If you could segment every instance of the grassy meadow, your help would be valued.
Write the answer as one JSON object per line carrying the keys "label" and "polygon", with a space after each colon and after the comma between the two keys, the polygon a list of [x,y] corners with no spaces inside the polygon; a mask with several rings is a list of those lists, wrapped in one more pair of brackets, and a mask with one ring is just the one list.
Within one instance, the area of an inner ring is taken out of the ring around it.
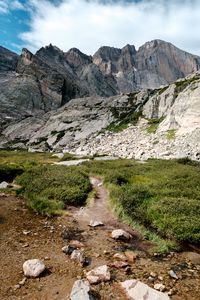
{"label": "grassy meadow", "polygon": [[102,177],[105,185],[109,192],[110,198],[110,205],[118,216],[123,220],[131,225],[142,233],[146,239],[150,240],[156,243],[159,247],[159,252],[164,252],[177,248],[177,243],[185,242],[199,244],[200,240],[200,163],[192,161],[186,158],[177,160],[149,160],[144,163],[131,160],[98,161],[92,160],[80,166],[69,167],[54,165],[51,164],[58,159],[54,157],[49,153],[35,153],[0,151],[0,181],[7,180],[11,182],[15,177],[15,182],[22,187],[17,190],[17,194],[24,196],[27,200],[28,206],[38,213],[51,215],[62,209],[67,208],[67,205],[84,205],[92,188],[88,177],[92,175],[97,175]]}

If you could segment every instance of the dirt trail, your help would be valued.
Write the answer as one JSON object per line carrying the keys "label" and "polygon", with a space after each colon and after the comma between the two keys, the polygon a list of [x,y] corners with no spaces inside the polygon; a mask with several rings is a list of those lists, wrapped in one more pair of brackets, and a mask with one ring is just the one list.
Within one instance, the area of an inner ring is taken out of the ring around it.
{"label": "dirt trail", "polygon": [[[93,185],[96,189],[97,197],[91,206],[80,209],[71,209],[71,213],[57,218],[48,218],[37,215],[29,211],[26,207],[23,199],[17,198],[12,196],[0,195],[0,252],[1,256],[0,263],[0,300],[69,300],[71,291],[74,281],[78,278],[84,278],[86,271],[96,266],[113,262],[113,256],[115,253],[130,249],[137,253],[139,257],[134,263],[130,263],[130,268],[126,270],[111,268],[112,280],[110,282],[94,286],[93,289],[101,300],[125,300],[124,296],[119,291],[116,287],[117,282],[133,278],[137,278],[153,287],[155,283],[163,283],[166,287],[166,291],[172,290],[171,300],[200,300],[200,270],[192,266],[186,264],[180,254],[172,254],[163,258],[150,256],[144,251],[148,245],[131,229],[117,221],[107,206],[107,201],[108,195],[99,178],[92,178]],[[90,265],[85,268],[83,268],[72,261],[69,257],[62,253],[61,248],[68,243],[68,238],[83,241],[85,254],[91,259]],[[23,279],[22,265],[25,259],[36,258],[43,259],[47,267],[47,272],[42,275],[39,279],[27,279],[24,285],[19,287],[18,283]],[[113,228],[124,228],[133,234],[133,240],[129,243],[125,243],[113,241],[110,237],[110,233]],[[106,226],[94,228],[88,226],[91,219],[102,221]],[[176,280],[169,278],[168,271],[172,268],[176,268],[176,272],[180,279]],[[156,278],[152,281],[148,279],[152,271],[157,274]],[[158,275],[164,278],[162,280],[158,279]]]}

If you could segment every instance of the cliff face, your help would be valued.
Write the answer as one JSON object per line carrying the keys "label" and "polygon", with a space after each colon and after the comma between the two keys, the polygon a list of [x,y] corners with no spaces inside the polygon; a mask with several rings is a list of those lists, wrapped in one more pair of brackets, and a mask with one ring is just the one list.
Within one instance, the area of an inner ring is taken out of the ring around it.
{"label": "cliff face", "polygon": [[[191,139],[189,132],[195,135],[199,128],[200,111],[199,102],[199,74],[187,78],[165,87],[157,89],[162,85],[167,85],[180,77],[184,77],[189,73],[197,71],[200,67],[200,58],[185,52],[166,42],[156,40],[143,45],[137,52],[134,46],[128,45],[121,49],[109,47],[102,47],[92,56],[85,55],[76,48],[72,48],[68,52],[64,52],[52,45],[40,49],[35,55],[25,48],[19,56],[0,46],[0,147],[26,148],[31,147],[42,149],[47,149],[61,150],[65,147],[72,151],[78,151],[78,145],[83,145],[99,131],[104,130],[114,122],[118,122],[117,117],[127,115],[127,119],[139,110],[147,119],[158,119],[164,116],[164,121],[160,124],[157,133],[162,141],[162,133],[171,130],[175,130],[178,136],[187,135],[187,140]],[[108,148],[100,149],[90,141],[91,148],[97,152]],[[126,94],[134,91],[135,95],[131,100]],[[138,145],[134,138],[133,144]],[[110,145],[106,138],[104,142]],[[85,147],[86,151],[90,152],[89,148]],[[143,135],[143,130],[138,137]],[[125,96],[119,96],[122,92]]]}

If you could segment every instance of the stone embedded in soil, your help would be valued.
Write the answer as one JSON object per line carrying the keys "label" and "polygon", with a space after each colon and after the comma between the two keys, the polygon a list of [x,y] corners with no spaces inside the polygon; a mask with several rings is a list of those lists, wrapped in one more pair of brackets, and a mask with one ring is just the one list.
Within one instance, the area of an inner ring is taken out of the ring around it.
{"label": "stone embedded in soil", "polygon": [[154,285],[154,289],[158,290],[159,291],[164,292],[166,288],[165,285],[158,283]]}
{"label": "stone embedded in soil", "polygon": [[115,229],[117,230],[113,230],[111,234],[111,237],[116,240],[124,240],[122,241],[130,240],[132,236],[127,232],[122,229]]}
{"label": "stone embedded in soil", "polygon": [[95,300],[93,296],[90,293],[90,286],[88,281],[84,280],[76,280],[72,288],[72,290],[70,296],[70,300]]}
{"label": "stone embedded in soil", "polygon": [[45,265],[42,260],[36,259],[32,259],[24,262],[23,267],[24,275],[27,277],[32,277],[36,278],[37,277],[46,269]]}
{"label": "stone embedded in soil", "polygon": [[104,226],[103,222],[95,220],[91,220],[89,224],[90,227],[93,227]]}
{"label": "stone embedded in soil", "polygon": [[8,183],[5,181],[4,181],[0,183],[0,189],[4,189],[8,187],[9,183]]}
{"label": "stone embedded in soil", "polygon": [[114,261],[114,262],[109,264],[109,266],[117,269],[129,267],[127,266],[130,266],[129,263],[122,261]]}
{"label": "stone embedded in soil", "polygon": [[86,277],[89,282],[89,283],[93,284],[97,284],[97,283],[109,281],[111,279],[111,275],[107,265],[105,265],[97,267],[86,273]]}
{"label": "stone embedded in soil", "polygon": [[125,255],[127,258],[129,262],[134,262],[138,256],[137,253],[136,253],[132,251],[125,251]]}
{"label": "stone embedded in soil", "polygon": [[62,247],[62,252],[68,255],[71,255],[74,250],[76,250],[76,247],[73,247],[69,245]]}
{"label": "stone embedded in soil", "polygon": [[156,290],[152,288],[138,280],[133,279],[131,280],[127,280],[123,282],[120,283],[120,286],[123,290],[127,296],[131,300],[170,300],[169,296],[166,294],[162,292]]}
{"label": "stone embedded in soil", "polygon": [[113,258],[118,259],[123,261],[127,261],[127,256],[126,258],[125,254],[121,253],[115,253],[113,256]]}
{"label": "stone embedded in soil", "polygon": [[81,242],[77,240],[71,240],[69,243],[70,246],[77,248],[83,248],[84,246],[85,245]]}
{"label": "stone embedded in soil", "polygon": [[194,265],[200,265],[200,254],[193,252],[183,252],[182,255],[182,257],[188,261],[189,261]]}
{"label": "stone embedded in soil", "polygon": [[74,260],[79,263],[83,266],[83,265],[87,264],[87,259],[84,252],[80,250],[74,250],[71,255],[71,259]]}
{"label": "stone embedded in soil", "polygon": [[171,269],[168,273],[170,277],[174,279],[178,279],[178,277],[174,271],[172,270]]}

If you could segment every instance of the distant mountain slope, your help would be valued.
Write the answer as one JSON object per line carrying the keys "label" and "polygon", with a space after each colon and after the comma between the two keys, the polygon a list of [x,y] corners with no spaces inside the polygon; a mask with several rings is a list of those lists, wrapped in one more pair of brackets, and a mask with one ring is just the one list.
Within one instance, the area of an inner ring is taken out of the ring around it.
{"label": "distant mountain slope", "polygon": [[[190,95],[185,96],[184,101],[176,96],[180,92],[177,88],[170,96],[161,97],[159,92],[154,99],[152,96],[161,85],[167,85],[200,69],[200,57],[187,53],[164,41],[156,40],[144,44],[137,52],[134,46],[128,45],[121,49],[109,47],[101,47],[93,56],[89,56],[74,48],[65,53],[55,46],[50,45],[39,50],[34,54],[24,48],[20,56],[0,46],[0,147],[28,147],[32,145],[48,149],[59,149],[75,145],[92,134],[112,123],[119,112],[114,108],[119,105],[123,107],[122,111],[124,115],[138,109],[143,104],[143,111],[148,118],[158,118],[165,114],[165,128],[170,124],[179,122],[182,129],[187,127],[187,123],[193,124],[192,117],[198,125],[199,109],[198,100],[191,102],[188,119],[180,117],[186,121],[183,125],[178,117],[173,118],[173,113],[182,115]],[[126,94],[143,90],[139,95],[144,95],[139,97],[136,103],[129,102]],[[166,114],[162,113],[162,107],[168,108],[173,105],[173,111],[166,110]],[[195,89],[199,90],[199,85]]]}

